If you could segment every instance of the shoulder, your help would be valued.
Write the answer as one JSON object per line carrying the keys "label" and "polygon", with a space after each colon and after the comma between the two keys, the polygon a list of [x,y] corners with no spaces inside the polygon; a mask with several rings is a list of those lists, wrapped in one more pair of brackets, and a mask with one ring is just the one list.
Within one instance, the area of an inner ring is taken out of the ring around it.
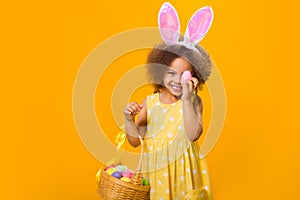
{"label": "shoulder", "polygon": [[149,95],[145,98],[148,99],[154,99],[159,96],[157,95],[160,93],[155,93],[150,95]]}
{"label": "shoulder", "polygon": [[146,105],[150,105],[157,102],[159,99],[159,93],[153,93],[155,94],[148,95],[145,100],[147,102],[144,102],[148,104]]}

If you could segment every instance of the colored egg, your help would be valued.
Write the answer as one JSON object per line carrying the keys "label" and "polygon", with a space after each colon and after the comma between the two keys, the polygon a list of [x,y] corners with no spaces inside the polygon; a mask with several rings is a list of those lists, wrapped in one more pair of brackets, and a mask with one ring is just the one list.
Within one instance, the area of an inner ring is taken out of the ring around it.
{"label": "colored egg", "polygon": [[131,170],[127,170],[123,172],[122,171],[122,176],[125,177],[131,178],[133,175],[133,171]]}
{"label": "colored egg", "polygon": [[127,177],[123,177],[119,179],[126,182],[130,182],[131,180],[131,179]]}
{"label": "colored egg", "polygon": [[120,165],[118,165],[114,168],[118,171],[122,171],[123,167]]}
{"label": "colored egg", "polygon": [[142,183],[144,186],[148,186],[149,185],[149,181],[147,179],[143,178],[142,179]]}
{"label": "colored egg", "polygon": [[120,178],[122,177],[121,173],[118,171],[116,171],[112,173],[111,176],[112,176],[119,179]]}
{"label": "colored egg", "polygon": [[182,77],[183,79],[187,80],[191,80],[192,78],[191,72],[187,70],[183,72]]}
{"label": "colored egg", "polygon": [[114,168],[118,171],[125,171],[129,168],[127,166],[119,165],[118,165]]}
{"label": "colored egg", "polygon": [[110,168],[107,170],[105,171],[110,175],[114,172],[118,171],[114,168]]}
{"label": "colored egg", "polygon": [[104,169],[104,171],[106,171],[110,168],[114,168],[116,166],[114,165],[108,165],[110,166],[106,166]]}

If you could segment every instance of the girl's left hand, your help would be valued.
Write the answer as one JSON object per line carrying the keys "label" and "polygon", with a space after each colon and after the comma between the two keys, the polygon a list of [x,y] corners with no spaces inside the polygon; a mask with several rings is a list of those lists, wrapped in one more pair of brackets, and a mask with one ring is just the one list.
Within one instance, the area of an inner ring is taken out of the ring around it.
{"label": "girl's left hand", "polygon": [[190,100],[192,96],[193,95],[195,90],[196,90],[199,83],[198,79],[194,77],[192,77],[191,80],[187,80],[182,78],[181,80],[181,84],[183,88],[183,91],[181,99],[184,100],[188,100],[188,99]]}

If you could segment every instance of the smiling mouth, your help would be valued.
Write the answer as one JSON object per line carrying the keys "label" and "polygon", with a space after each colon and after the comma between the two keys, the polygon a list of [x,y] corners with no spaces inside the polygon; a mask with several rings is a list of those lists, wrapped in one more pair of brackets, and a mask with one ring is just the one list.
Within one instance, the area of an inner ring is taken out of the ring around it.
{"label": "smiling mouth", "polygon": [[171,85],[171,88],[176,91],[181,91],[182,90],[182,86],[176,85]]}

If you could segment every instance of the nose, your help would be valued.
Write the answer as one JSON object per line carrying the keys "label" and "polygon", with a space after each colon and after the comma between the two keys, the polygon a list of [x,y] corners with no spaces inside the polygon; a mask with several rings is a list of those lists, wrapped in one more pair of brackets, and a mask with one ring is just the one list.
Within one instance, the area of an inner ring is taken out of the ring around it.
{"label": "nose", "polygon": [[176,77],[175,75],[174,80],[175,82],[180,84],[181,82],[181,74],[176,74]]}

